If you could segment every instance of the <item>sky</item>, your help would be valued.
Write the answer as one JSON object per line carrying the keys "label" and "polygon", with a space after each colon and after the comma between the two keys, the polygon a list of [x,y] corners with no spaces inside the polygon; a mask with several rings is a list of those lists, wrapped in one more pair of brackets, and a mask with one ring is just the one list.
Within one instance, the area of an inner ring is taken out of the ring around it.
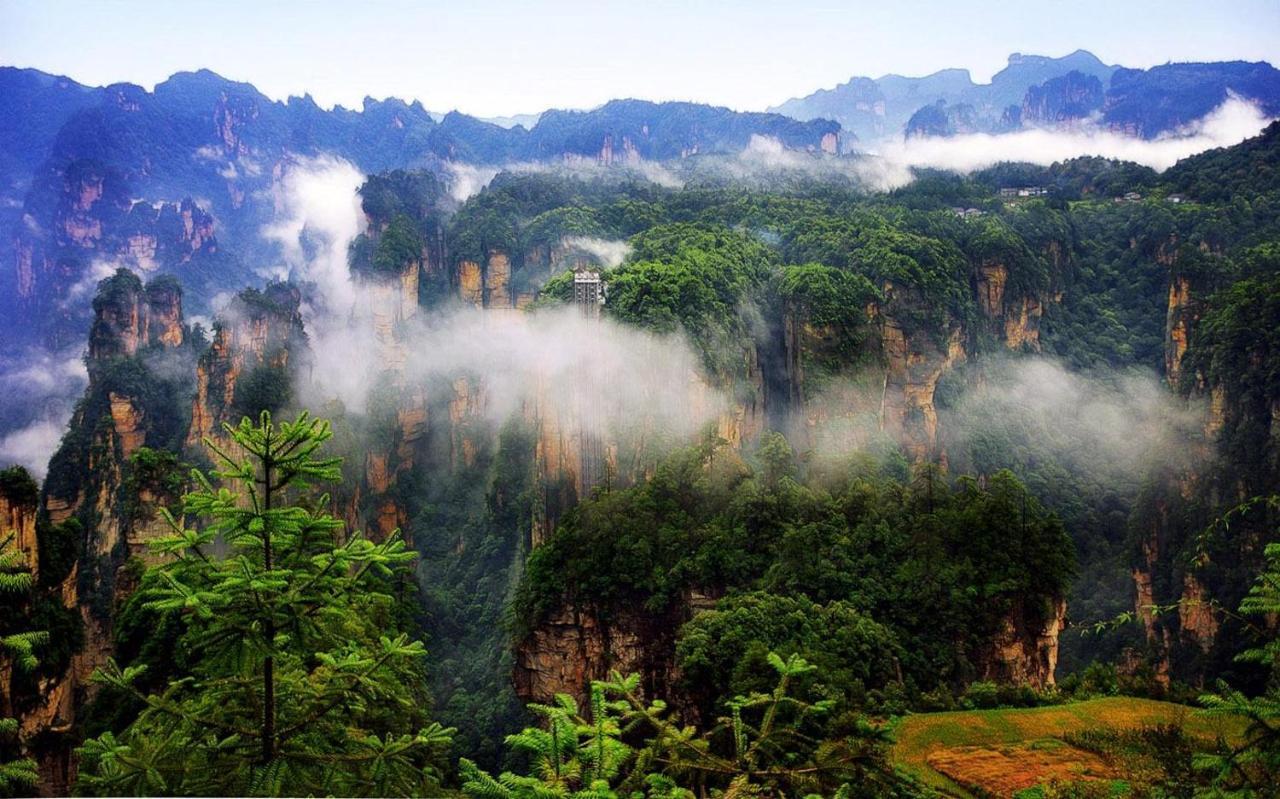
{"label": "sky", "polygon": [[125,80],[150,88],[176,71],[209,68],[229,78],[248,81],[276,100],[309,92],[320,104],[358,107],[364,96],[416,99],[435,112],[457,109],[484,117],[536,112],[548,108],[589,108],[615,97],[708,102],[741,110],[758,110],[861,75],[922,75],[947,67],[968,68],[981,83],[1001,68],[1012,51],[1059,56],[1084,47],[1109,62],[1141,68],[1176,60],[1280,60],[1280,0],[1105,0],[990,0],[983,2],[760,0],[565,0],[551,3],[528,0],[384,0],[288,2],[233,0],[204,3],[145,0],[0,0],[0,64],[38,68],[96,86]]}

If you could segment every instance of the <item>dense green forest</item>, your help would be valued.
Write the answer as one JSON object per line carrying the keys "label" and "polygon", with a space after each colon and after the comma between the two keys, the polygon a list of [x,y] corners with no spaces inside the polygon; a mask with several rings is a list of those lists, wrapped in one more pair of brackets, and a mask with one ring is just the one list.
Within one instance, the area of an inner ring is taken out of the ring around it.
{"label": "dense green forest", "polygon": [[[633,173],[505,172],[455,210],[438,175],[399,171],[371,176],[359,192],[368,227],[350,246],[350,270],[362,286],[412,286],[415,312],[446,320],[465,297],[465,271],[482,275],[473,305],[555,315],[574,300],[574,267],[599,271],[608,289],[601,323],[687,342],[704,381],[756,427],[709,424],[691,439],[609,453],[602,478],[580,488],[548,467],[542,419],[525,407],[499,421],[467,414],[471,377],[379,378],[366,408],[303,407],[314,359],[302,314],[314,285],[246,288],[209,332],[183,323],[157,334],[182,287],[121,272],[100,283],[88,360],[90,384],[41,488],[17,471],[0,473],[6,502],[37,504],[38,574],[3,549],[0,586],[27,610],[0,623],[0,643],[13,663],[14,714],[39,703],[39,680],[64,673],[93,638],[108,631],[89,702],[75,729],[81,794],[575,796],[929,796],[933,790],[892,760],[893,729],[909,713],[1044,706],[1115,694],[1191,702],[1248,724],[1242,741],[1191,741],[1175,730],[1128,741],[1157,766],[1126,784],[1133,796],[1261,795],[1280,773],[1277,757],[1275,598],[1280,372],[1280,189],[1268,178],[1280,144],[1280,122],[1254,141],[1187,160],[1165,173],[1091,157],[1047,167],[1008,163],[966,176],[922,170],[910,185],[886,194],[783,169],[766,188],[738,184],[706,159],[682,188],[665,188]],[[1074,429],[1034,404],[1019,375],[1077,381],[1086,405]],[[34,779],[8,721],[0,723],[0,793],[21,793]],[[1113,458],[1103,441],[1147,436],[1162,444]],[[620,261],[589,257],[591,242],[625,245]],[[1045,186],[1045,197],[1001,198],[1001,187]],[[143,340],[122,345],[140,315],[152,324]],[[1150,416],[1141,428],[1123,414],[1140,399]],[[385,336],[413,336],[408,319],[395,318]],[[561,682],[547,662],[566,662],[575,684]]]}

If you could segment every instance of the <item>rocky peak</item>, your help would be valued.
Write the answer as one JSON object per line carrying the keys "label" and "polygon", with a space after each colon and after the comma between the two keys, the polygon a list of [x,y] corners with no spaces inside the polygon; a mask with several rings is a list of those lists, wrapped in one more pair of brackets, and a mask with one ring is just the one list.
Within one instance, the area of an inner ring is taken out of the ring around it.
{"label": "rocky peak", "polygon": [[144,287],[141,278],[124,268],[100,282],[93,304],[94,316],[89,343],[89,358],[92,363],[119,357],[131,357],[150,346],[177,347],[183,343],[184,335],[181,285],[172,277],[162,276]]}
{"label": "rocky peak", "polygon": [[1030,87],[1023,98],[1020,118],[1023,123],[1046,124],[1069,122],[1083,119],[1100,110],[1104,104],[1105,90],[1098,77],[1074,70],[1066,74],[1050,79],[1039,85]]}
{"label": "rocky peak", "polygon": [[[273,370],[286,384],[291,377],[290,370],[300,368],[300,355],[304,361],[307,343],[300,311],[302,293],[295,285],[284,283],[271,283],[264,290],[248,289],[238,294],[214,324],[213,341],[198,362],[196,373],[196,391],[187,443],[197,447],[205,437],[214,437],[223,423],[236,421],[241,410],[236,401],[245,397],[240,385],[241,378],[263,367]],[[266,391],[279,390],[279,382],[269,380],[256,387]]]}

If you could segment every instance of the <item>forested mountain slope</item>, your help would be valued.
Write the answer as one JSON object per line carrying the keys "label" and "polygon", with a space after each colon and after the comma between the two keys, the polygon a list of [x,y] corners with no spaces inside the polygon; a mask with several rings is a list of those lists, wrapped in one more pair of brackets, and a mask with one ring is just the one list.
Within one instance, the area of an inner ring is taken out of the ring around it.
{"label": "forested mountain slope", "polygon": [[[1233,659],[1247,642],[1236,608],[1276,530],[1274,508],[1257,502],[1222,529],[1210,524],[1227,509],[1277,490],[1276,283],[1280,201],[1259,172],[1275,159],[1276,126],[1257,139],[1184,162],[1164,177],[1135,166],[1088,158],[1047,167],[1007,164],[968,177],[922,172],[909,187],[879,195],[821,180],[772,191],[724,184],[667,188],[628,174],[503,173],[460,206],[431,170],[373,175],[359,190],[364,230],[349,244],[349,289],[275,283],[243,289],[209,331],[189,323],[179,282],[119,271],[97,284],[88,349],[89,385],[35,502],[29,489],[13,495],[41,624],[57,633],[32,680],[9,681],[3,706],[16,709],[48,790],[65,790],[76,777],[75,741],[107,731],[124,736],[140,708],[87,679],[109,657],[148,668],[145,686],[155,690],[201,666],[165,656],[179,620],[133,598],[169,509],[190,486],[187,465],[209,465],[232,443],[221,425],[266,410],[285,417],[307,408],[333,421],[332,452],[345,458],[326,508],[375,542],[392,541],[397,527],[420,556],[416,581],[396,582],[397,624],[428,637],[432,716],[456,728],[455,751],[491,767],[502,761],[501,739],[525,718],[521,700],[547,702],[558,692],[589,700],[590,679],[634,671],[646,696],[663,696],[688,719],[710,722],[736,694],[769,690],[778,674],[767,653],[796,654],[820,667],[801,687],[836,710],[827,735],[858,717],[949,706],[994,681],[1008,702],[1028,702],[1095,660],[1147,695],[1179,695],[1219,677],[1256,688],[1263,673]],[[1001,187],[1046,185],[1048,198],[1001,197]],[[1090,625],[1129,611],[1136,620],[1097,636]],[[578,284],[599,275],[606,289],[603,305]]]}

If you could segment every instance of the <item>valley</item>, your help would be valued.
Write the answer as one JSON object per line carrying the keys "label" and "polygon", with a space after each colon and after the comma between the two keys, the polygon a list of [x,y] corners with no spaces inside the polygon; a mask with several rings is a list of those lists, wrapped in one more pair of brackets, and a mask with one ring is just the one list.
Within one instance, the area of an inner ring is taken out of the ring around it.
{"label": "valley", "polygon": [[692,102],[625,99],[492,121],[397,98],[323,107],[309,95],[282,100],[203,68],[144,85],[93,86],[33,69],[0,67],[0,138],[0,788],[0,795],[330,795],[693,799],[750,796],[860,799],[1267,796],[1278,775],[1280,458],[1280,79],[1270,64],[1236,61],[1125,68],[1079,50],[1061,58],[1016,54],[986,84],[955,68],[920,77],[861,78],[757,112]]}

